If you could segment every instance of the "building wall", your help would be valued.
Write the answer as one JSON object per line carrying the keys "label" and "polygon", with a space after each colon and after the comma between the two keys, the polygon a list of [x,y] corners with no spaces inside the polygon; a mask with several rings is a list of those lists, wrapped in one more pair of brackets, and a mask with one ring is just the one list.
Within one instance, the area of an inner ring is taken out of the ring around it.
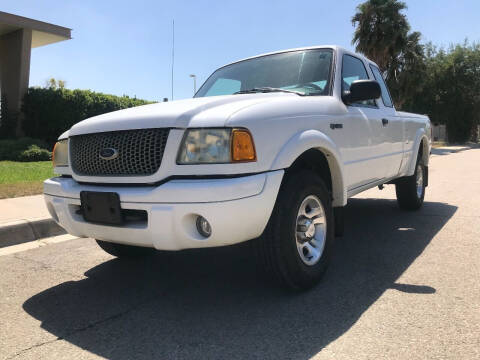
{"label": "building wall", "polygon": [[432,125],[432,140],[434,141],[438,141],[447,142],[448,140],[446,128],[446,125],[436,124],[438,125]]}
{"label": "building wall", "polygon": [[[20,113],[23,96],[27,93],[29,83],[32,31],[31,29],[21,29],[14,32],[6,34],[0,37],[0,86],[2,98],[6,99],[9,113],[21,115]],[[17,125],[16,134],[19,136],[23,134],[20,117]]]}

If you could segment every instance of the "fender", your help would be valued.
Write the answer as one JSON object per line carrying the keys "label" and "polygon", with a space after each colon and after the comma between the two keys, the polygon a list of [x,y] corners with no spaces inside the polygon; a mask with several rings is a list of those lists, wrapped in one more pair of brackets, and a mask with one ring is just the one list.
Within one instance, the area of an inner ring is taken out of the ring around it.
{"label": "fender", "polygon": [[274,161],[271,170],[285,169],[291,166],[296,159],[306,151],[312,149],[316,149],[322,152],[325,156],[329,165],[332,178],[332,187],[333,207],[345,206],[347,202],[347,193],[344,180],[344,171],[343,164],[340,153],[337,147],[331,139],[323,133],[317,130],[306,130],[296,134],[287,141],[281,149]]}
{"label": "fender", "polygon": [[424,146],[423,151],[423,161],[425,166],[428,166],[429,158],[430,147],[430,143],[428,137],[424,128],[421,128],[417,130],[413,147],[412,148],[412,153],[407,170],[406,176],[412,176],[414,173],[418,154],[421,142],[424,140],[423,145]]}
{"label": "fender", "polygon": [[61,140],[68,139],[69,135],[69,130],[66,131],[61,135],[58,137],[58,140]]}

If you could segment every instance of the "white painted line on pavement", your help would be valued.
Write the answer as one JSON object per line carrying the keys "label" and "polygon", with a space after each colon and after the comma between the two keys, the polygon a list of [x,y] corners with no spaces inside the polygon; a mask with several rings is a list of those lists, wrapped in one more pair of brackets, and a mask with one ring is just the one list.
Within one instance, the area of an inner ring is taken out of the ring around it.
{"label": "white painted line on pavement", "polygon": [[25,251],[53,244],[55,244],[71,240],[78,239],[78,237],[67,234],[61,235],[53,237],[41,239],[20,244],[16,245],[8,246],[9,247],[0,248],[0,256],[3,256]]}

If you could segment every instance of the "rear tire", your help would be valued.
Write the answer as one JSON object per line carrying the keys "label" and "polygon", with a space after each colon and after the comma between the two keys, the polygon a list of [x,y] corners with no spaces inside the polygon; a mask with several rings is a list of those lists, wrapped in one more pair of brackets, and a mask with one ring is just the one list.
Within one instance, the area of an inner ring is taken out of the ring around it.
{"label": "rear tire", "polygon": [[421,157],[419,153],[414,174],[410,176],[399,179],[396,184],[396,191],[397,201],[400,208],[406,210],[418,210],[423,205],[425,193],[425,181],[427,177],[426,168],[421,160]]}
{"label": "rear tire", "polygon": [[305,290],[315,285],[319,282],[326,270],[330,260],[334,241],[335,225],[330,195],[322,179],[314,171],[302,170],[301,171],[286,175],[279,192],[276,203],[268,224],[262,236],[253,242],[256,257],[266,272],[288,288],[294,290]]}
{"label": "rear tire", "polygon": [[154,248],[150,248],[135,246],[113,243],[96,239],[97,244],[106,252],[109,254],[119,258],[132,258],[150,255],[154,252]]}

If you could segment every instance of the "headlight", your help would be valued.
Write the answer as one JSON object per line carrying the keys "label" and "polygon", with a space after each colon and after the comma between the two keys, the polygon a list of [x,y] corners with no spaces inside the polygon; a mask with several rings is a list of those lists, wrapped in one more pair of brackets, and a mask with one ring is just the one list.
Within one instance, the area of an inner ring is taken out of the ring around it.
{"label": "headlight", "polygon": [[256,161],[256,154],[252,136],[248,130],[244,129],[193,129],[187,130],[178,154],[177,161],[178,164],[197,164],[243,162]]}
{"label": "headlight", "polygon": [[53,166],[55,167],[68,166],[68,139],[64,139],[66,140],[61,140],[56,143],[53,150],[52,157]]}

